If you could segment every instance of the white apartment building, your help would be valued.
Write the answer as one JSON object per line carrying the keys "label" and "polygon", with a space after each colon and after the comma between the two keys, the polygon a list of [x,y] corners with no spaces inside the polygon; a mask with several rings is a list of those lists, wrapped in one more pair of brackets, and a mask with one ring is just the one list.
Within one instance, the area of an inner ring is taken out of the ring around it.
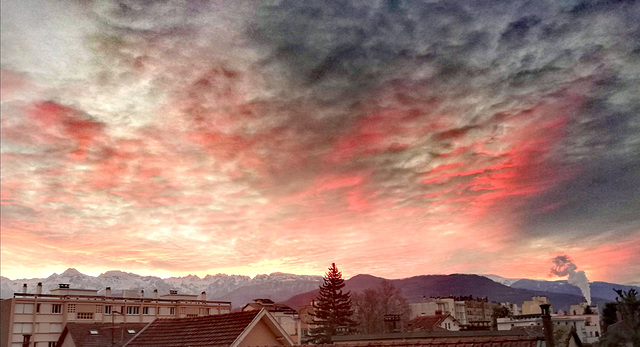
{"label": "white apartment building", "polygon": [[135,296],[111,297],[111,289],[107,288],[104,296],[97,295],[97,290],[76,289],[70,288],[68,284],[61,284],[58,289],[52,290],[50,294],[42,294],[41,283],[37,288],[35,294],[26,294],[26,283],[22,293],[15,293],[14,298],[1,300],[0,347],[22,347],[25,340],[29,340],[28,347],[54,347],[64,327],[67,322],[84,323],[141,323],[150,322],[157,318],[183,318],[231,313],[231,302],[207,301],[205,291],[200,295],[183,295],[173,291],[169,294],[159,296],[156,289],[151,298],[145,297],[142,291]]}
{"label": "white apartment building", "polygon": [[[587,315],[557,315],[551,316],[551,320],[554,326],[567,326],[574,327],[581,341],[585,343],[594,343],[598,341],[601,335],[600,321],[598,314],[591,314]],[[497,319],[498,330],[510,330],[516,327],[525,327],[542,326],[542,319],[539,314],[531,314],[527,315],[523,315]]]}
{"label": "white apartment building", "polygon": [[423,316],[433,316],[439,314],[449,314],[455,318],[459,322],[463,325],[467,324],[466,306],[464,301],[460,301],[453,298],[431,298],[426,301],[418,303],[413,303],[409,304],[411,311],[411,319]]}

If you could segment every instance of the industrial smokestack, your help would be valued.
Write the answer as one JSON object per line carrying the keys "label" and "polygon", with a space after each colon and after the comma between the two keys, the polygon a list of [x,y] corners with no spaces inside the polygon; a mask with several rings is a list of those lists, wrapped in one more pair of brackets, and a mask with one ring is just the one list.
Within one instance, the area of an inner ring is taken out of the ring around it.
{"label": "industrial smokestack", "polygon": [[41,295],[42,293],[42,282],[38,282],[36,289],[36,293],[37,295]]}
{"label": "industrial smokestack", "polygon": [[558,256],[552,260],[556,266],[551,269],[552,273],[556,275],[561,277],[568,276],[568,283],[578,287],[581,291],[588,305],[591,305],[591,301],[590,286],[589,282],[584,271],[576,271],[577,267],[571,260],[568,256],[564,255],[565,256]]}
{"label": "industrial smokestack", "polygon": [[541,304],[540,306],[542,313],[541,317],[542,319],[543,326],[546,345],[548,347],[555,347],[555,343],[553,335],[553,325],[551,320],[550,311],[550,304]]}

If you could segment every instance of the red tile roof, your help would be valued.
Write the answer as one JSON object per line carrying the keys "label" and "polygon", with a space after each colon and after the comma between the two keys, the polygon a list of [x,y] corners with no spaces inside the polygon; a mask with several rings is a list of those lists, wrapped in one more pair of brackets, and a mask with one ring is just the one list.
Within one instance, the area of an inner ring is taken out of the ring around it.
{"label": "red tile roof", "polygon": [[193,347],[210,346],[230,346],[250,324],[253,320],[261,311],[255,310],[251,311],[233,313],[201,317],[187,318],[175,318],[157,319],[151,323],[137,336],[126,345],[127,347],[174,346],[189,346]]}
{"label": "red tile roof", "polygon": [[[538,338],[522,336],[492,336],[490,337],[458,338],[441,338],[428,340],[406,341],[371,341],[360,343],[340,343],[326,346],[337,347],[335,346],[344,347],[386,346],[401,347],[465,347],[537,347],[543,340]],[[316,345],[312,347],[323,347]]]}
{"label": "red tile roof", "polygon": [[71,337],[76,347],[96,347],[111,346],[113,341],[115,346],[121,346],[131,339],[145,327],[149,323],[118,323],[114,324],[108,323],[72,323],[67,323],[56,345],[60,345]]}

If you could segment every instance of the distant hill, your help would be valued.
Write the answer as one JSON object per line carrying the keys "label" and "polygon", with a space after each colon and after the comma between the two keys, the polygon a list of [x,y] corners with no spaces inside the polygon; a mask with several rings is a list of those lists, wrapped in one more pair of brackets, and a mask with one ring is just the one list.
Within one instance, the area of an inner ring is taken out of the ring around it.
{"label": "distant hill", "polygon": [[[524,279],[522,279],[515,282],[511,285],[512,288],[516,288],[533,290],[557,293],[571,294],[576,295],[582,295],[578,288],[570,284],[566,280],[552,281],[547,281]],[[617,295],[614,289],[620,289],[626,291],[633,289],[640,291],[640,287],[634,286],[595,281],[590,283],[590,287],[592,299],[594,298],[598,298],[609,301],[614,301]]]}
{"label": "distant hill", "polygon": [[[523,301],[531,300],[531,296],[547,296],[551,301],[555,310],[568,310],[569,306],[584,301],[581,295],[558,293],[510,287],[501,284],[479,275],[454,274],[455,275],[432,275],[418,276],[405,279],[389,280],[392,284],[402,292],[409,302],[420,302],[430,297],[461,296],[487,297],[489,301],[517,303],[521,305]],[[354,292],[359,292],[367,288],[372,288],[385,279],[368,275],[358,275],[345,281],[345,289]],[[294,296],[285,302],[288,306],[297,307],[307,304],[316,297],[318,290]],[[602,305],[606,300],[599,298],[594,298],[594,303]]]}

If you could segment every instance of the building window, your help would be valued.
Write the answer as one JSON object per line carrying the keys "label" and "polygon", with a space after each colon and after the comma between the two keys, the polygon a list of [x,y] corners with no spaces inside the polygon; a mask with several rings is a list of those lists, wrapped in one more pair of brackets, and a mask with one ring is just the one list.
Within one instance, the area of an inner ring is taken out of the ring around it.
{"label": "building window", "polygon": [[102,313],[103,309],[101,305],[96,305],[95,309],[95,313]]}
{"label": "building window", "polygon": [[108,305],[107,307],[106,305],[104,309],[105,313],[106,314],[110,315],[112,312],[112,306]]}
{"label": "building window", "polygon": [[186,308],[184,307],[180,307],[179,310],[180,310],[180,314],[182,315],[186,314]]}
{"label": "building window", "polygon": [[127,314],[130,315],[139,315],[140,311],[140,307],[138,306],[127,306]]}
{"label": "building window", "polygon": [[169,310],[169,314],[171,315],[175,315],[175,309],[174,307],[170,307]]}
{"label": "building window", "polygon": [[51,313],[58,314],[60,314],[62,311],[62,304],[52,304],[51,309]]}
{"label": "building window", "polygon": [[55,342],[48,342],[48,347],[56,347],[56,343],[58,342],[53,341]]}
{"label": "building window", "polygon": [[39,303],[37,304],[36,305],[36,312],[39,313],[40,313],[41,304]]}
{"label": "building window", "polygon": [[219,309],[215,308],[209,308],[209,315],[215,315],[220,313]]}
{"label": "building window", "polygon": [[76,305],[74,304],[68,304],[68,307],[67,312],[70,313],[75,313],[76,311]]}
{"label": "building window", "polygon": [[90,312],[91,313],[84,312],[80,312],[76,314],[76,319],[81,320],[93,320],[94,316],[94,313]]}
{"label": "building window", "polygon": [[155,313],[155,308],[153,307],[143,307],[143,314],[146,315],[154,315]]}
{"label": "building window", "polygon": [[53,333],[57,333],[62,332],[63,328],[62,324],[60,323],[50,323],[49,326],[49,332]]}
{"label": "building window", "polygon": [[22,313],[29,314],[33,313],[34,306],[32,305],[34,304],[15,304],[15,313]]}
{"label": "building window", "polygon": [[208,312],[209,311],[205,308],[199,308],[199,315],[202,316],[206,316]]}
{"label": "building window", "polygon": [[30,323],[14,323],[13,329],[13,333],[18,334],[31,334],[32,332],[32,324]]}

